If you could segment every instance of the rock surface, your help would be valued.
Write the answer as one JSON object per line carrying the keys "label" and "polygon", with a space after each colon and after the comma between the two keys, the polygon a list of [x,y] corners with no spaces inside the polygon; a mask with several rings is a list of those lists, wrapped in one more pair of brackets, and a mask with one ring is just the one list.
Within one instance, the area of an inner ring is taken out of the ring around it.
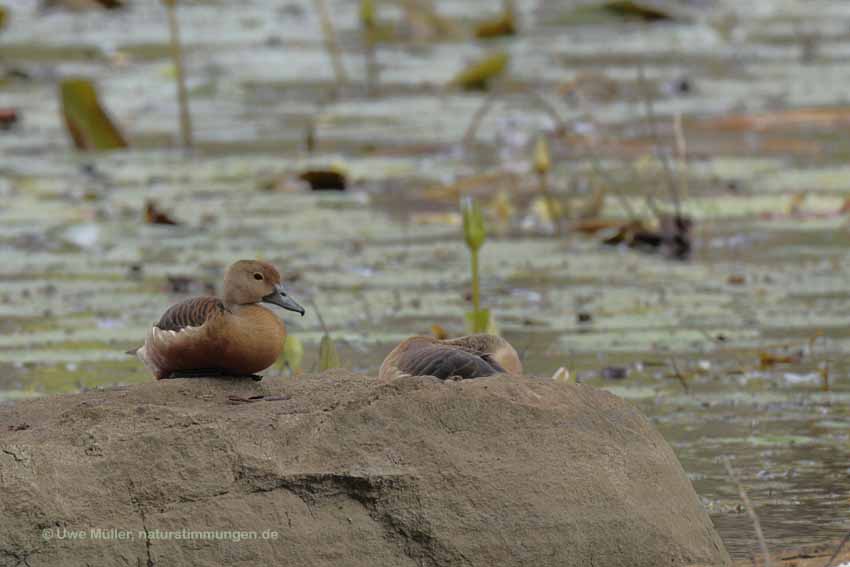
{"label": "rock surface", "polygon": [[[53,397],[0,406],[0,565],[74,565],[208,566],[230,565],[355,566],[629,566],[729,565],[728,556],[672,450],[639,412],[606,391],[547,380],[499,377],[444,384],[431,378],[410,378],[383,385],[372,378],[336,371],[289,381],[237,382],[208,379],[172,380],[124,388]],[[255,540],[240,532],[256,532]]]}

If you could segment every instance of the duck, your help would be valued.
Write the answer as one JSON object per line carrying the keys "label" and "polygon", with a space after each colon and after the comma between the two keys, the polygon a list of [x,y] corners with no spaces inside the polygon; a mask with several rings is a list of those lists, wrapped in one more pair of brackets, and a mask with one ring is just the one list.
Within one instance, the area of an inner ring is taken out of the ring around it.
{"label": "duck", "polygon": [[469,379],[489,376],[502,373],[517,376],[523,373],[522,364],[516,351],[510,343],[499,336],[488,334],[474,334],[453,339],[438,339],[427,336],[415,336],[407,339],[394,348],[385,358],[379,370],[379,380],[388,381],[403,377],[418,376],[433,376],[441,380],[456,379]]}
{"label": "duck", "polygon": [[187,299],[170,307],[148,331],[143,346],[127,352],[140,359],[156,379],[203,377],[250,377],[256,380],[262,379],[254,373],[270,367],[283,351],[286,334],[286,324],[267,305],[275,306],[304,315],[306,310],[287,294],[282,285],[280,272],[270,263],[257,260],[239,260],[231,265],[225,273],[223,297],[207,296]]}

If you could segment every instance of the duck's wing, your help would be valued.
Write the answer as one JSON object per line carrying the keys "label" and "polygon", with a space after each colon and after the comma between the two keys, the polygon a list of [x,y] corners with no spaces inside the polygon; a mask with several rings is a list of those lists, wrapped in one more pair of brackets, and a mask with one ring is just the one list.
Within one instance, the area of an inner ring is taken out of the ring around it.
{"label": "duck's wing", "polygon": [[169,308],[162,316],[156,325],[158,329],[178,332],[189,327],[200,327],[212,318],[225,312],[226,309],[222,301],[215,297],[197,297],[185,300]]}
{"label": "duck's wing", "polygon": [[503,368],[486,354],[478,353],[442,344],[435,344],[402,353],[398,358],[397,367],[400,372],[414,376],[432,376],[442,379],[448,379],[454,377],[465,379],[482,377],[505,372]]}

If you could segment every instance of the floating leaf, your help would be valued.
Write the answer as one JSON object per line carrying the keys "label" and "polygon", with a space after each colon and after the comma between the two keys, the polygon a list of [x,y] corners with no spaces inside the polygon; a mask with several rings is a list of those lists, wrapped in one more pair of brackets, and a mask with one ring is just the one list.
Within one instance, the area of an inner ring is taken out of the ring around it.
{"label": "floating leaf", "polygon": [[294,373],[300,370],[304,352],[304,348],[302,343],[298,337],[294,335],[288,334],[285,340],[284,346],[283,359],[284,362]]}
{"label": "floating leaf", "polygon": [[366,29],[369,30],[375,29],[377,22],[377,12],[374,0],[361,0],[359,13],[361,25]]}
{"label": "floating leaf", "polygon": [[602,9],[612,14],[625,18],[638,19],[646,21],[653,21],[670,20],[674,18],[672,14],[655,3],[643,1],[631,0],[610,0],[603,5]]}
{"label": "floating leaf", "polygon": [[16,110],[11,108],[0,108],[0,129],[8,129],[12,127],[18,120],[18,114]]}
{"label": "floating leaf", "polygon": [[767,369],[779,364],[796,364],[801,362],[802,358],[802,353],[798,353],[787,355],[779,355],[767,352],[759,352],[759,364],[761,369]]}
{"label": "floating leaf", "polygon": [[77,11],[97,9],[115,9],[122,8],[126,5],[123,0],[45,0],[41,3],[44,9],[51,9],[60,6],[73,11]]}
{"label": "floating leaf", "polygon": [[6,8],[2,6],[0,6],[0,30],[1,30],[6,26],[8,19],[8,14]]}
{"label": "floating leaf", "polygon": [[451,86],[456,86],[468,90],[485,90],[488,86],[491,80],[501,75],[507,68],[509,61],[509,56],[507,52],[501,51],[474,62],[458,73],[450,83]]}
{"label": "floating leaf", "polygon": [[180,223],[172,218],[165,212],[161,210],[155,202],[151,200],[147,200],[145,204],[145,220],[148,224],[179,225]]}
{"label": "floating leaf", "polygon": [[319,350],[319,371],[323,372],[327,370],[340,367],[340,361],[336,349],[335,344],[328,334],[324,334],[321,340]]}
{"label": "floating leaf", "polygon": [[84,79],[69,79],[62,82],[60,88],[63,118],[76,147],[82,150],[109,150],[127,147],[127,143],[122,135],[100,103],[96,90],[92,82]]}
{"label": "floating leaf", "polygon": [[561,23],[570,24],[584,24],[607,23],[613,19],[652,22],[664,21],[676,19],[676,15],[670,10],[656,2],[645,0],[610,0],[594,5],[580,6],[570,13],[566,20]]}
{"label": "floating leaf", "polygon": [[318,170],[309,170],[300,174],[299,178],[308,183],[313,191],[319,191],[328,190],[339,191],[344,191],[347,187],[347,180],[345,174],[339,171],[332,169]]}
{"label": "floating leaf", "polygon": [[505,36],[515,35],[517,31],[515,13],[512,0],[507,0],[503,10],[498,18],[480,23],[476,28],[475,33],[476,37],[484,39]]}

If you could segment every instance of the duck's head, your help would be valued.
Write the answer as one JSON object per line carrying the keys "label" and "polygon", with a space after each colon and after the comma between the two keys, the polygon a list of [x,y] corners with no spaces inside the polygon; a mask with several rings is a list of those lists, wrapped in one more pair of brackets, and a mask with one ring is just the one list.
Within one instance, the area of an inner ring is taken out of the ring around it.
{"label": "duck's head", "polygon": [[224,299],[226,304],[233,305],[246,305],[264,302],[278,306],[288,310],[297,312],[304,316],[305,310],[299,304],[289,297],[282,287],[280,273],[274,266],[266,262],[253,260],[240,260],[231,265],[225,274],[224,289]]}
{"label": "duck's head", "polygon": [[497,337],[499,340],[493,343],[490,357],[494,360],[509,374],[519,376],[523,374],[523,367],[517,352],[509,342]]}

